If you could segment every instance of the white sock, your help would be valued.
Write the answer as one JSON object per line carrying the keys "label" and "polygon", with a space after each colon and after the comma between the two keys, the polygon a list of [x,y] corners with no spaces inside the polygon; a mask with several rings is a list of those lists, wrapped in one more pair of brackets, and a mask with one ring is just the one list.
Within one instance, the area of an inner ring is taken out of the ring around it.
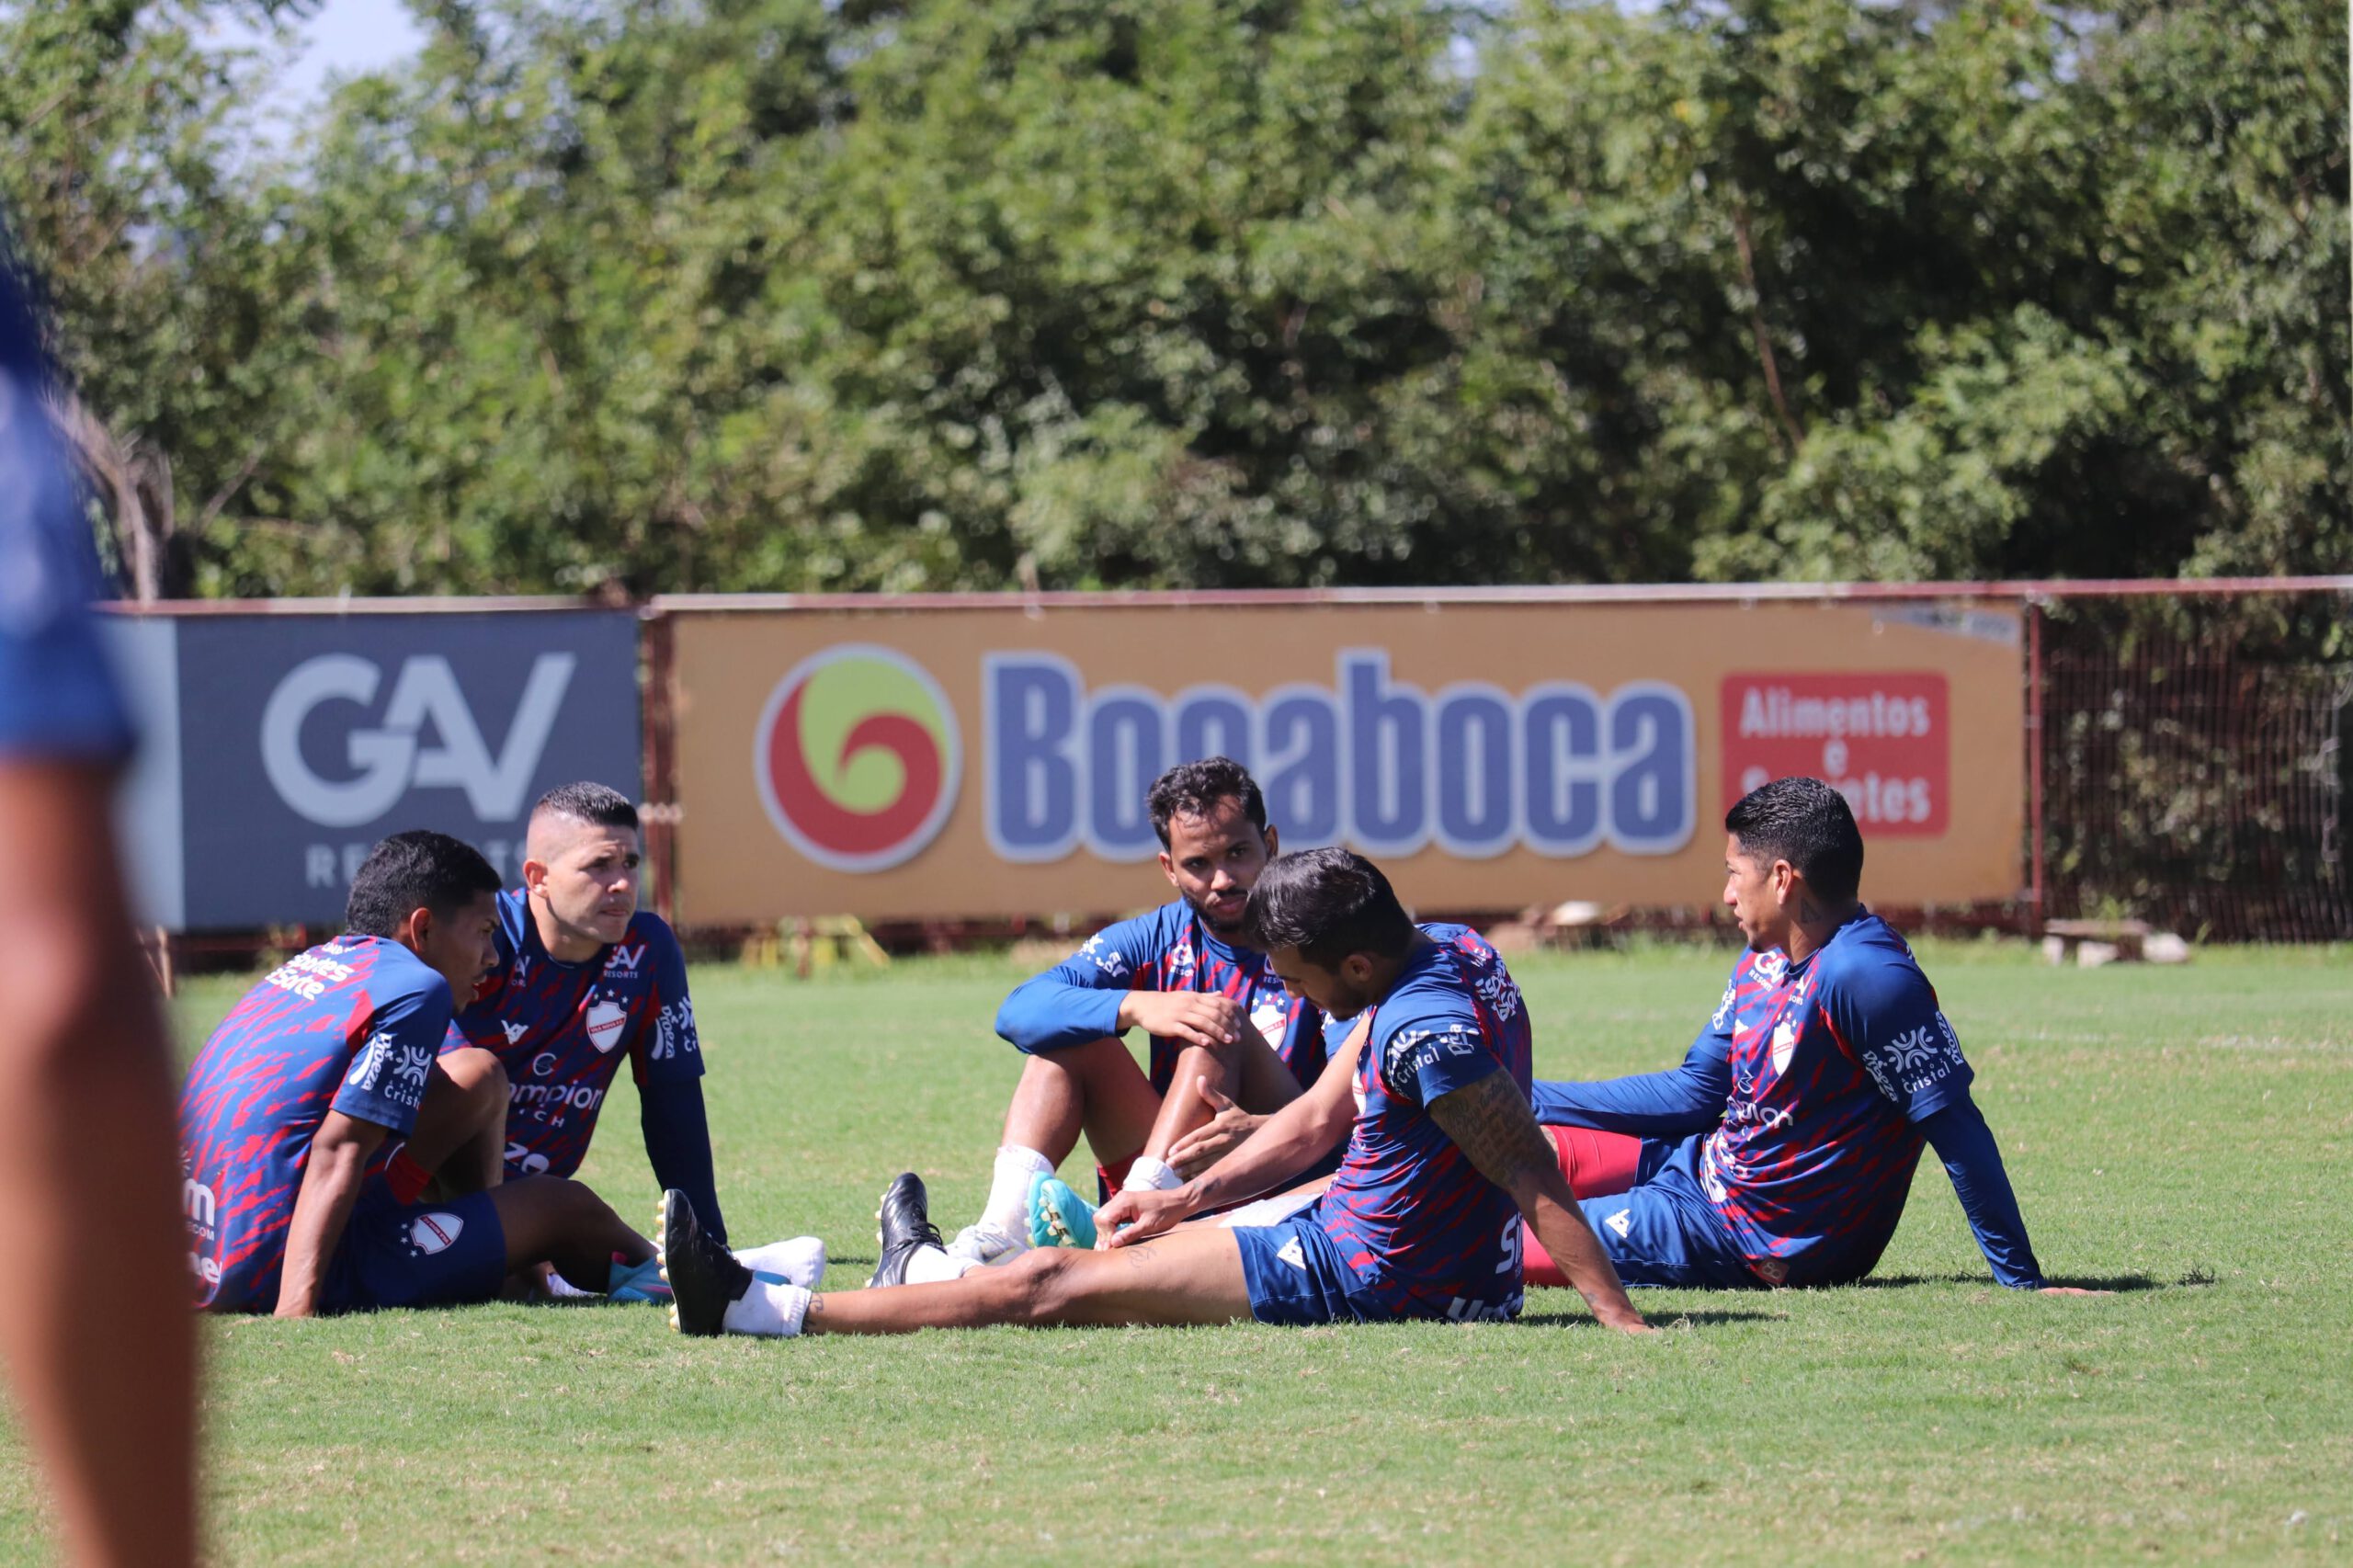
{"label": "white sock", "polygon": [[996,1152],[991,1189],[981,1218],[982,1223],[994,1225],[1008,1233],[1018,1236],[1027,1235],[1029,1191],[1035,1176],[1051,1174],[1055,1165],[1041,1153],[1025,1146],[1006,1145]]}
{"label": "white sock", "polygon": [[1133,1160],[1122,1183],[1122,1190],[1164,1190],[1176,1188],[1183,1184],[1182,1179],[1173,1168],[1158,1159],[1148,1155],[1139,1154]]}
{"label": "white sock", "polygon": [[809,1290],[790,1284],[774,1284],[756,1278],[743,1297],[726,1306],[722,1326],[728,1333],[775,1337],[791,1337],[800,1335],[812,1294]]}
{"label": "white sock", "polygon": [[818,1237],[803,1236],[735,1251],[734,1256],[739,1262],[759,1274],[813,1290],[823,1277],[828,1262],[824,1243]]}
{"label": "white sock", "polygon": [[982,1266],[977,1259],[956,1256],[940,1248],[926,1245],[915,1250],[909,1256],[904,1272],[904,1284],[918,1284],[945,1282],[961,1278],[965,1273]]}

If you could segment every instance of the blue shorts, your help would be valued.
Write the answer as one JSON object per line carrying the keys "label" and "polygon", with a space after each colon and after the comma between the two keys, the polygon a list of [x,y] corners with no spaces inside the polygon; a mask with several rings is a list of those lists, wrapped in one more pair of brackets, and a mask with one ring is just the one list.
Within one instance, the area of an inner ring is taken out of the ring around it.
{"label": "blue shorts", "polygon": [[1670,1165],[1623,1193],[1587,1199],[1581,1206],[1585,1216],[1626,1286],[1729,1289],[1756,1289],[1764,1285],[1722,1227],[1710,1203]]}
{"label": "blue shorts", "polygon": [[321,1291],[321,1310],[331,1312],[480,1302],[496,1298],[506,1273],[503,1228],[489,1192],[476,1192],[445,1201],[402,1205],[379,1177],[365,1185]]}
{"label": "blue shorts", "polygon": [[1392,1322],[1397,1315],[1374,1300],[1347,1266],[1336,1244],[1315,1221],[1316,1206],[1291,1219],[1270,1225],[1232,1227],[1238,1244],[1253,1315],[1258,1322],[1292,1325],[1313,1325],[1341,1322]]}

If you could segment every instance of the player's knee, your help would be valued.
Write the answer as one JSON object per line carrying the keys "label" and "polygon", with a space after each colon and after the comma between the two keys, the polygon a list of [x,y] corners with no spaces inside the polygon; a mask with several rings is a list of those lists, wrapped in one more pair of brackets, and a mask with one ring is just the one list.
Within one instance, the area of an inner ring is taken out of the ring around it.
{"label": "player's knee", "polygon": [[1028,1322],[1048,1318],[1066,1304],[1070,1295],[1070,1279],[1082,1255],[1066,1248],[1037,1248],[1023,1256],[1002,1271],[1005,1286],[1020,1318]]}

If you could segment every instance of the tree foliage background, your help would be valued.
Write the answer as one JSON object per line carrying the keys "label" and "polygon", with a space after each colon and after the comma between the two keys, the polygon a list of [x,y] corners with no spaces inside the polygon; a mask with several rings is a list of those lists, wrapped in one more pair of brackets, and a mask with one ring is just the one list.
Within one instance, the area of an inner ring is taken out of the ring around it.
{"label": "tree foliage background", "polygon": [[430,42],[400,70],[347,81],[277,151],[251,112],[284,50],[223,48],[219,21],[282,28],[301,8],[273,0],[0,0],[0,202],[50,290],[85,453],[127,564],[160,594],[892,589],[2259,574],[2352,569],[2346,47],[2341,1],[1714,0],[1627,12],[1606,5],[1314,0],[416,0]]}

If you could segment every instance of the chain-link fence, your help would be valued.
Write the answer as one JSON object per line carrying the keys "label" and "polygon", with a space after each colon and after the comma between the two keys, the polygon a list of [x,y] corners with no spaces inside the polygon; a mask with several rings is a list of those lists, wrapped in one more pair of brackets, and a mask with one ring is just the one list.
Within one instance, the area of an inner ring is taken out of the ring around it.
{"label": "chain-link fence", "polygon": [[2353,597],[2339,590],[2289,589],[2215,595],[2065,594],[2037,601],[2029,631],[2029,722],[2040,744],[2029,760],[2029,847],[2043,919],[2137,917],[2191,937],[2217,940],[2353,939],[2353,792],[2347,740],[2353,724]]}

